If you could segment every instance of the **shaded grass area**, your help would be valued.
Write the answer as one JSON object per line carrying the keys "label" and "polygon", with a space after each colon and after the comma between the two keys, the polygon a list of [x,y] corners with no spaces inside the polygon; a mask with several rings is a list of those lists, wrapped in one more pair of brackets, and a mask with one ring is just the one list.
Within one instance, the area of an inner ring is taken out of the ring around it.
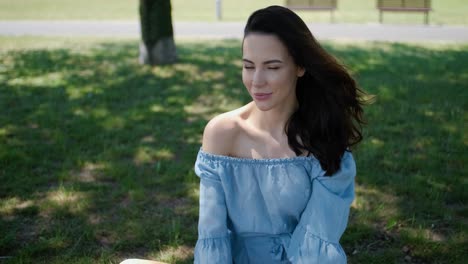
{"label": "shaded grass area", "polygon": [[[200,144],[203,127],[212,116],[239,106],[249,101],[240,79],[240,40],[195,42],[185,41],[177,43],[180,60],[176,65],[153,68],[137,65],[137,40],[109,40],[46,38],[0,38],[0,110],[0,235],[0,256],[6,256],[5,263],[117,263],[125,257],[153,258],[174,263],[192,263],[198,207],[198,180],[193,171],[193,164]],[[468,118],[468,46],[373,43],[342,43],[326,42],[326,48],[347,64],[363,88],[377,96],[377,102],[367,108],[368,126],[365,131],[366,139],[355,152],[358,169],[356,200],[353,205],[349,227],[341,240],[351,263],[460,263],[467,258],[467,185],[466,172],[468,136],[466,125]]]}
{"label": "shaded grass area", "polygon": [[34,259],[39,262],[85,261],[83,256],[104,263],[119,256],[162,254],[167,251],[184,251],[188,259],[195,240],[197,214],[198,182],[192,171],[194,157],[198,149],[202,129],[208,117],[229,107],[231,103],[240,104],[241,90],[232,88],[239,75],[237,68],[226,62],[233,61],[238,45],[237,41],[223,43],[220,47],[201,44],[186,44],[179,47],[181,62],[176,65],[153,69],[137,65],[137,42],[129,42],[103,43],[86,46],[74,45],[70,47],[9,51],[2,51],[0,118],[1,217],[0,233],[7,234],[0,239],[1,255],[15,256],[15,262]]}
{"label": "shaded grass area", "polygon": [[[0,0],[0,18],[4,20],[38,19],[43,20],[78,20],[82,19],[99,20],[120,20],[125,19],[138,20],[138,1],[120,0],[84,0],[80,1],[68,0]],[[339,0],[337,9],[334,15],[336,23],[379,23],[379,13],[376,8],[377,0]],[[441,0],[432,1],[433,10],[430,14],[430,24],[468,25],[468,6],[465,0]],[[195,1],[177,0],[171,0],[175,21],[216,21],[216,6],[214,0],[199,0]],[[280,0],[222,0],[222,21],[246,21],[247,17],[255,10],[270,5],[284,5],[286,1]],[[384,13],[384,23],[413,24],[423,24],[424,17],[422,13],[401,12],[397,13],[388,12]],[[298,11],[299,15],[308,22],[330,23],[330,11]]]}

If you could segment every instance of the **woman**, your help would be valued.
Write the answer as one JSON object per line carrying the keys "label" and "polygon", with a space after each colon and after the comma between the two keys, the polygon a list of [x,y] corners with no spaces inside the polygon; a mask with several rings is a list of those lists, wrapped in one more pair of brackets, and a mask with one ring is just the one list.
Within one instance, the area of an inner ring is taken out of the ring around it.
{"label": "woman", "polygon": [[204,131],[202,147],[197,156],[195,171],[200,178],[200,211],[198,232],[199,236],[195,249],[195,263],[346,263],[346,255],[338,242],[347,225],[350,204],[354,197],[355,163],[349,148],[361,140],[362,108],[361,92],[345,69],[317,43],[305,23],[293,12],[281,6],[272,6],[255,11],[249,18],[244,31],[242,80],[253,101],[238,109],[217,116],[208,123]]}

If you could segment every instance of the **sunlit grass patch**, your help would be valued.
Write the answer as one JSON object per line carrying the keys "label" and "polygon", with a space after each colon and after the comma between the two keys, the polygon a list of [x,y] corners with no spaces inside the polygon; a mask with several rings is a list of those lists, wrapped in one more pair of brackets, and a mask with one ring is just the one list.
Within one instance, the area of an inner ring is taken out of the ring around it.
{"label": "sunlit grass patch", "polygon": [[152,255],[152,259],[156,259],[167,262],[168,263],[187,262],[188,261],[192,258],[193,254],[193,247],[191,246],[187,246],[181,245],[183,246],[173,247],[169,247],[165,249],[162,250],[156,254]]}

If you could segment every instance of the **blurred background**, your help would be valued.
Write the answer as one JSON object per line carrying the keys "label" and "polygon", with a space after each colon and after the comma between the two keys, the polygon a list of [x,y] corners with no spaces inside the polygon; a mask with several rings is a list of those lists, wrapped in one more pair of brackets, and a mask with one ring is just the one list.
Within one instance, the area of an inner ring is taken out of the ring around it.
{"label": "blurred background", "polygon": [[[66,0],[59,1],[55,0],[0,0],[0,20],[78,20],[82,19],[91,20],[138,20],[138,0],[97,0],[93,1],[87,0],[80,1]],[[380,17],[376,8],[378,0],[338,0],[335,14],[336,23],[378,23]],[[468,25],[468,3],[464,0],[431,0],[431,5],[434,11],[430,13],[430,23],[438,25]],[[172,0],[173,14],[174,21],[217,21],[216,4],[217,0],[195,0],[197,1]],[[259,8],[271,5],[284,5],[286,0],[221,0],[222,16],[222,21],[245,21],[250,13]],[[396,13],[390,12],[385,14],[385,20],[389,23],[421,23],[423,14],[417,13]],[[308,22],[321,22],[328,23],[331,15],[326,11],[299,11],[298,13]]]}

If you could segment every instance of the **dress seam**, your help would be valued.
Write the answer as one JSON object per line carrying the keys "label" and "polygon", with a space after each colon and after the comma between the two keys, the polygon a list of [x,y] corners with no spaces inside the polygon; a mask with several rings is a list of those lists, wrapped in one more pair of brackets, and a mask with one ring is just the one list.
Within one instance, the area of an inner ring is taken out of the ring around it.
{"label": "dress seam", "polygon": [[220,239],[229,238],[229,235],[224,235],[222,236],[206,237],[199,237],[198,240],[202,240],[213,239]]}

